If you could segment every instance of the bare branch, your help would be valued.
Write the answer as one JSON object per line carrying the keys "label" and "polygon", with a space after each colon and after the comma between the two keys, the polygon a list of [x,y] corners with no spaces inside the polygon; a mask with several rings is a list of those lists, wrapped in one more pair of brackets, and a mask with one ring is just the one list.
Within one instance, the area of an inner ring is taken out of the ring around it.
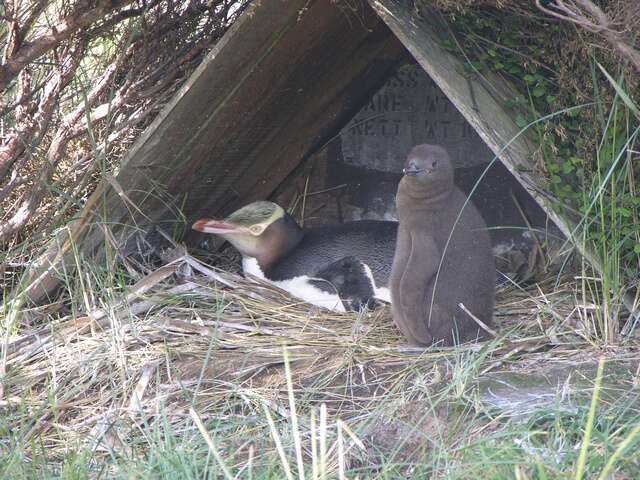
{"label": "bare branch", "polygon": [[37,112],[32,119],[17,125],[16,129],[7,135],[3,144],[0,148],[0,179],[6,174],[13,164],[25,151],[29,147],[33,148],[38,145],[47,128],[61,91],[70,81],[79,62],[73,60],[84,53],[84,42],[71,50],[70,57],[56,71],[44,87]]}
{"label": "bare branch", "polygon": [[[188,4],[161,0],[149,0],[128,6],[134,0],[65,0],[61,8],[67,8],[63,21],[55,20],[48,30],[40,25],[44,10],[52,0],[32,0],[10,19],[18,22],[12,34],[15,40],[4,63],[0,63],[0,91],[10,85],[15,86],[0,104],[0,113],[7,114],[8,125],[13,125],[0,141],[0,197],[11,202],[0,221],[0,242],[13,240],[34,225],[34,220],[49,224],[53,218],[64,218],[69,207],[94,186],[95,177],[89,174],[99,167],[98,159],[105,159],[108,165],[117,162],[140,128],[154,116],[204,55],[212,43],[222,35],[229,25],[215,5],[216,0],[189,0]],[[74,73],[90,41],[102,37],[109,48],[87,63],[88,89],[83,93],[79,76]],[[113,45],[120,54],[105,69],[103,61]],[[69,162],[70,141],[80,156],[81,162]],[[9,31],[9,22],[0,28],[6,40]],[[137,16],[143,16],[144,22],[126,22]],[[123,21],[132,29],[130,33],[122,32]],[[51,189],[65,191],[66,196],[56,196]],[[69,45],[82,45],[83,51],[76,56],[77,48]],[[71,57],[76,65],[69,69]]]}
{"label": "bare branch", "polygon": [[[13,236],[26,225],[48,193],[51,180],[58,165],[64,156],[68,142],[86,132],[89,127],[85,115],[86,108],[91,106],[108,88],[112,83],[114,77],[124,62],[133,53],[133,48],[129,48],[107,67],[98,81],[86,96],[86,100],[64,118],[63,122],[54,135],[46,155],[47,160],[39,176],[37,183],[27,192],[15,214],[8,220],[0,225],[0,240],[5,240]],[[130,83],[125,83],[116,94],[110,106],[116,108],[122,105],[127,98],[127,94],[131,94]],[[92,122],[96,122],[104,118],[110,109],[101,105],[94,114],[88,115]],[[80,54],[73,58],[75,62],[74,71],[82,55]]]}
{"label": "bare branch", "polygon": [[13,170],[11,177],[6,185],[0,188],[0,202],[2,202],[7,196],[11,194],[14,189],[23,184],[28,180],[24,177],[18,177],[17,170]]}
{"label": "bare branch", "polygon": [[27,68],[20,72],[18,79],[18,85],[16,99],[19,106],[16,108],[15,117],[15,122],[18,124],[29,122],[28,116],[31,109],[31,105],[27,105],[25,100],[31,92],[31,70]]}
{"label": "bare branch", "polygon": [[163,0],[152,0],[139,8],[132,8],[118,12],[109,19],[98,26],[90,30],[88,34],[93,37],[107,31],[114,26],[126,19],[138,16],[149,11],[158,5]]}
{"label": "bare branch", "polygon": [[48,0],[38,0],[31,8],[28,15],[20,25],[18,12],[14,12],[10,19],[7,19],[8,27],[7,44],[3,58],[3,63],[14,56],[16,51],[18,51],[34,22],[40,15],[48,3]]}
{"label": "bare branch", "polygon": [[28,101],[32,100],[34,96],[38,94],[44,87],[46,83],[46,79],[31,89],[24,97],[10,104],[2,104],[2,101],[0,101],[0,119],[6,115],[13,110],[26,105]]}
{"label": "bare branch", "polygon": [[55,47],[78,31],[91,25],[108,14],[132,2],[134,0],[99,0],[96,7],[85,10],[79,8],[45,33],[30,42],[24,42],[14,51],[9,50],[9,54],[0,68],[0,91],[4,90],[20,71],[28,64]]}
{"label": "bare branch", "polygon": [[608,28],[608,26],[602,25],[591,20],[572,2],[569,6],[562,0],[555,0],[554,3],[549,3],[548,6],[543,6],[540,2],[540,0],[536,0],[536,5],[540,10],[549,15],[564,21],[568,21],[579,25],[583,28],[596,33],[600,32],[604,28]]}
{"label": "bare branch", "polygon": [[38,18],[48,4],[48,0],[38,0],[32,8],[27,17],[22,23],[21,28],[25,35],[31,28],[36,19]]}
{"label": "bare branch", "polygon": [[540,0],[536,0],[536,5],[538,9],[547,14],[561,20],[571,22],[589,31],[602,35],[613,48],[631,63],[638,73],[640,73],[640,52],[637,50],[628,42],[623,33],[614,28],[614,24],[605,13],[595,4],[590,0],[555,0],[546,6],[542,5]]}

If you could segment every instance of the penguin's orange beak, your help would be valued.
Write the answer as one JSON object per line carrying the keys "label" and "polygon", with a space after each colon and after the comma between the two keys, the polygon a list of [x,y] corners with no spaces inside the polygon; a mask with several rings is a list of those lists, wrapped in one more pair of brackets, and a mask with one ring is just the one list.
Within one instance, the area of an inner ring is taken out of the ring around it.
{"label": "penguin's orange beak", "polygon": [[194,230],[206,233],[217,234],[221,235],[228,234],[237,234],[248,233],[246,228],[228,223],[222,220],[208,219],[198,219],[192,226]]}

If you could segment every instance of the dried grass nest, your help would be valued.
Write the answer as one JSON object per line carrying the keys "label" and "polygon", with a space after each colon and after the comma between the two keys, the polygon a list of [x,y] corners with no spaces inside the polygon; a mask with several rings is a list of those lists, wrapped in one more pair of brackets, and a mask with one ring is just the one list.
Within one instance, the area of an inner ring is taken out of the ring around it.
{"label": "dried grass nest", "polygon": [[592,307],[578,303],[572,282],[555,285],[553,281],[522,289],[512,285],[498,288],[495,319],[500,336],[493,341],[452,348],[417,349],[403,346],[403,340],[393,324],[388,306],[355,314],[330,312],[296,301],[273,286],[204,265],[183,251],[176,260],[159,268],[127,289],[119,298],[104,299],[102,308],[80,317],[74,315],[7,341],[3,363],[6,376],[0,405],[7,424],[22,431],[24,445],[36,437],[52,458],[61,457],[69,445],[85,445],[104,453],[123,448],[149,424],[162,416],[178,432],[197,432],[189,412],[190,405],[205,420],[221,415],[242,419],[251,418],[265,406],[277,417],[287,418],[287,378],[284,373],[283,348],[288,352],[291,382],[299,399],[300,417],[312,407],[325,402],[330,413],[347,423],[364,421],[375,413],[380,400],[406,399],[419,390],[445,385],[453,370],[465,362],[476,362],[475,378],[500,369],[542,369],[545,362],[572,361],[598,356],[581,335],[579,326]]}

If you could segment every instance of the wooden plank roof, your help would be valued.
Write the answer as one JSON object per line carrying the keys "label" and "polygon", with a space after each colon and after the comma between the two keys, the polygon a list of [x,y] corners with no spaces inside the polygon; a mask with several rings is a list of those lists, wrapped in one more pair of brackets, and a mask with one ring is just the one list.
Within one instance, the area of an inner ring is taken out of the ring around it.
{"label": "wooden plank roof", "polygon": [[[246,202],[268,197],[296,166],[313,154],[352,117],[409,51],[460,111],[498,157],[535,198],[565,235],[570,236],[575,225],[569,219],[555,212],[536,179],[531,159],[532,145],[502,106],[510,93],[509,86],[493,75],[471,80],[464,75],[463,62],[440,46],[448,33],[436,19],[419,19],[408,3],[391,0],[370,0],[352,5],[322,0],[255,1],[227,32],[171,102],[133,145],[115,179],[107,179],[92,195],[66,241],[54,248],[29,275],[33,278],[46,278],[45,270],[51,270],[94,221],[105,222],[115,232],[156,222],[180,223],[177,205],[188,223],[200,215],[224,215]],[[83,249],[89,251],[104,243],[104,230],[100,227],[82,238]],[[40,288],[40,293],[51,290],[48,286]]]}
{"label": "wooden plank roof", "polygon": [[[133,204],[153,220],[172,219],[164,200],[149,194],[156,190],[164,190],[180,207],[188,220],[201,215],[223,215],[250,201],[266,198],[301,161],[308,157],[344,124],[386,78],[406,51],[386,26],[365,3],[355,10],[347,10],[338,2],[299,0],[255,2],[231,28],[158,118],[135,144],[127,156],[116,180]],[[128,217],[136,214],[122,200],[115,189],[109,189],[104,202],[113,222],[129,222]]]}

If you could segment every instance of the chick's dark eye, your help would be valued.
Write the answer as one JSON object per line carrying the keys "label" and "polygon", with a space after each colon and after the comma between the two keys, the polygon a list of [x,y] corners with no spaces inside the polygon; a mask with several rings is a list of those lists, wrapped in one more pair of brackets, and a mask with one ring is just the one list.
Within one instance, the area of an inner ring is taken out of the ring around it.
{"label": "chick's dark eye", "polygon": [[434,160],[432,163],[432,166],[435,168],[436,167],[438,162],[436,161],[438,160]]}

